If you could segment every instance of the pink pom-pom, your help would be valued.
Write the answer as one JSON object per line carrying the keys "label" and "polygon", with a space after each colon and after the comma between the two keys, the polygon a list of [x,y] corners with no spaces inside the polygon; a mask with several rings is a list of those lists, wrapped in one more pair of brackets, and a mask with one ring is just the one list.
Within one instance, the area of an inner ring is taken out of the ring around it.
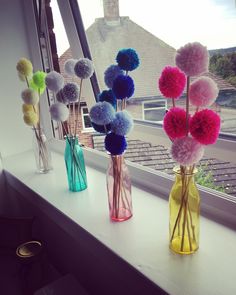
{"label": "pink pom-pom", "polygon": [[168,136],[172,139],[180,138],[186,135],[186,112],[184,109],[177,107],[173,107],[175,108],[171,108],[166,114],[164,118],[163,127]]}
{"label": "pink pom-pom", "polygon": [[181,165],[185,166],[187,165],[191,165],[195,164],[200,161],[200,160],[203,156],[204,152],[204,150],[203,146],[194,139],[190,137],[181,137],[183,138],[176,139],[173,143],[171,149],[172,158]]}
{"label": "pink pom-pom", "polygon": [[219,91],[217,84],[210,78],[208,77],[200,77],[191,84],[189,94],[189,98],[192,105],[199,107],[206,107],[211,105],[215,100],[218,95]]}
{"label": "pink pom-pom", "polygon": [[190,132],[193,137],[199,142],[204,145],[213,144],[215,143],[218,137],[220,129],[220,118],[218,114],[211,110],[205,109],[194,114],[190,121]]}
{"label": "pink pom-pom", "polygon": [[188,76],[197,76],[202,74],[208,71],[209,59],[209,55],[206,47],[202,45],[198,42],[193,42],[195,43],[189,43],[177,50],[176,57],[175,56],[176,65]]}
{"label": "pink pom-pom", "polygon": [[167,98],[176,98],[180,97],[184,90],[184,89],[186,82],[186,78],[185,74],[176,67],[166,66],[162,72],[162,73],[159,80],[159,88],[162,94]]}

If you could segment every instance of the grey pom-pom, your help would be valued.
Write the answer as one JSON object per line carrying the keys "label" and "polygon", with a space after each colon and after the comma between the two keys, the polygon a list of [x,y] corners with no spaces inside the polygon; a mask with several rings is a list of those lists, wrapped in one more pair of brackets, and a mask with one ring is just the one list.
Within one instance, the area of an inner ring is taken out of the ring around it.
{"label": "grey pom-pom", "polygon": [[51,118],[56,121],[60,121],[63,122],[67,120],[69,116],[69,110],[66,106],[65,104],[61,103],[58,102],[51,105],[50,110]]}
{"label": "grey pom-pom", "polygon": [[57,93],[63,86],[64,84],[64,77],[62,75],[55,71],[50,71],[52,72],[48,73],[45,79],[45,82],[48,89]]}
{"label": "grey pom-pom", "polygon": [[110,123],[115,117],[115,111],[111,104],[107,102],[103,101],[105,102],[99,102],[97,103],[91,108],[90,113],[90,117],[92,122],[99,125],[106,125]]}
{"label": "grey pom-pom", "polygon": [[74,67],[78,60],[74,59],[69,59],[65,62],[64,67],[65,71],[68,75],[73,76],[75,75]]}
{"label": "grey pom-pom", "polygon": [[130,114],[125,110],[123,111],[117,112],[115,115],[115,119],[112,121],[111,128],[114,133],[118,135],[124,136],[126,135],[132,130],[133,126],[133,120]]}
{"label": "grey pom-pom", "polygon": [[56,94],[56,98],[58,102],[65,104],[69,103],[68,102],[68,100],[64,97],[63,93],[63,89],[60,89]]}
{"label": "grey pom-pom", "polygon": [[62,90],[63,94],[63,95],[68,101],[69,102],[76,102],[78,100],[79,94],[79,88],[77,84],[72,82],[71,83],[67,83],[63,88]]}
{"label": "grey pom-pom", "polygon": [[74,69],[75,73],[79,78],[84,79],[90,78],[93,75],[94,71],[94,67],[92,61],[87,58],[80,58],[75,65]]}

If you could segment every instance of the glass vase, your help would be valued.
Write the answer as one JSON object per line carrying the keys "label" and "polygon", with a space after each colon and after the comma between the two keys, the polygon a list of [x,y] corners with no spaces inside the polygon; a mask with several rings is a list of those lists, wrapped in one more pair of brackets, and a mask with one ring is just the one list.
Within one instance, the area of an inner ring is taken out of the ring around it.
{"label": "glass vase", "polygon": [[33,130],[34,134],[33,139],[33,149],[35,157],[37,170],[40,173],[48,173],[51,169],[52,171],[52,166],[51,153],[47,139],[42,128],[35,128],[34,126]]}
{"label": "glass vase", "polygon": [[199,193],[197,187],[195,183],[194,176],[198,170],[192,168],[182,167],[180,168],[174,168],[175,176],[175,182],[171,190],[169,198],[169,204],[170,216],[169,221],[170,249],[179,254],[191,254],[197,251],[199,247],[199,233],[200,199]]}
{"label": "glass vase", "polygon": [[85,190],[87,187],[87,180],[83,151],[78,141],[78,137],[70,136],[66,136],[66,146],[64,154],[64,156],[66,167],[68,182],[69,190],[73,192],[77,192]]}
{"label": "glass vase", "polygon": [[132,209],[131,186],[131,181],[130,174],[125,162],[123,155],[111,155],[109,165],[107,171],[107,186],[109,206],[110,218],[114,221],[124,221],[132,217]]}

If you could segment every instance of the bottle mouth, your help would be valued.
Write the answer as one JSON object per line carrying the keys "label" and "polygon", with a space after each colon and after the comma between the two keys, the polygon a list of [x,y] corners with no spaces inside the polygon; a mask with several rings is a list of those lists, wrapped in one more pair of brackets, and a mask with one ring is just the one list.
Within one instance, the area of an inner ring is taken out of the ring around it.
{"label": "bottle mouth", "polygon": [[185,168],[184,171],[181,171],[181,170],[180,166],[175,166],[173,169],[174,173],[180,175],[185,175],[189,176],[194,175],[198,172],[198,170],[195,166],[193,169],[190,165],[190,167],[186,167],[185,165],[186,170]]}

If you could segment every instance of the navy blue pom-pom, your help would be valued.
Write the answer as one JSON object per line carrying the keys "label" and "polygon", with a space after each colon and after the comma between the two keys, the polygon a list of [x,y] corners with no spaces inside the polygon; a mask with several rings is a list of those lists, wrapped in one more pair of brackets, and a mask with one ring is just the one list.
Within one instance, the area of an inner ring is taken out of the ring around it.
{"label": "navy blue pom-pom", "polygon": [[98,97],[99,101],[101,102],[105,101],[110,103],[114,108],[115,109],[116,109],[117,101],[115,96],[112,90],[105,90],[101,92]]}
{"label": "navy blue pom-pom", "polygon": [[119,75],[114,81],[112,90],[116,98],[119,99],[129,98],[133,95],[134,91],[134,84],[133,79],[129,76]]}
{"label": "navy blue pom-pom", "polygon": [[126,137],[122,136],[112,133],[110,133],[106,135],[105,140],[105,149],[113,155],[118,155],[122,154],[125,150],[127,146],[127,143],[125,138]]}
{"label": "navy blue pom-pom", "polygon": [[106,127],[106,131],[104,125],[100,125],[97,124],[91,121],[92,127],[93,125],[94,130],[100,133],[106,133],[110,131],[111,129],[111,124],[109,124],[105,125]]}
{"label": "navy blue pom-pom", "polygon": [[134,49],[130,48],[126,49],[123,49],[119,51],[117,55],[116,60],[120,68],[126,71],[131,71],[135,69],[139,66],[139,59],[138,55]]}

